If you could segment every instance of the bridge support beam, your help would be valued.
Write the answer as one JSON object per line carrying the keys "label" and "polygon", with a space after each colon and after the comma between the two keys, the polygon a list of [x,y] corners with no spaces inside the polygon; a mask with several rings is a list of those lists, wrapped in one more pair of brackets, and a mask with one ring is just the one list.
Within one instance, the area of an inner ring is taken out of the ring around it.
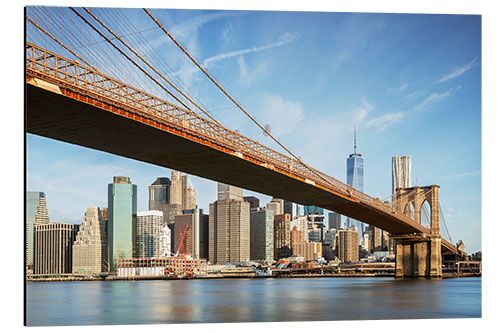
{"label": "bridge support beam", "polygon": [[416,277],[419,278],[438,278],[442,277],[441,258],[441,237],[428,236],[424,234],[410,234],[408,235],[393,235],[396,244],[395,273],[396,278]]}

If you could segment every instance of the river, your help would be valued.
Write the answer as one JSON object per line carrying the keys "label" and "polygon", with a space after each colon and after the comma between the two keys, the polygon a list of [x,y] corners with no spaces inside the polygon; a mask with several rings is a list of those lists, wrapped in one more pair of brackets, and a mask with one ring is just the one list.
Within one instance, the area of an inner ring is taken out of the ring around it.
{"label": "river", "polygon": [[27,326],[93,325],[122,324],[208,323],[235,322],[310,321],[389,319],[481,318],[481,278],[460,278],[436,280],[397,280],[393,278],[296,278],[290,279],[235,279],[201,280],[110,281],[54,282],[28,282],[26,288],[27,308]]}

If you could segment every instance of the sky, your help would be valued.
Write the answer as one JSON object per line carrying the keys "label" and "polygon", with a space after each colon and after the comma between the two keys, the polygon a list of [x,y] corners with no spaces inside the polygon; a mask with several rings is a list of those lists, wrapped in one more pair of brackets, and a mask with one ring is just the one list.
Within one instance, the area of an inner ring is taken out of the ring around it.
{"label": "sky", "polygon": [[[440,202],[453,243],[463,239],[468,254],[481,250],[482,109],[481,98],[481,15],[370,14],[362,13],[252,11],[155,10],[151,12],[165,22],[165,26],[194,57],[262,124],[269,124],[273,135],[306,163],[342,181],[346,182],[346,159],[353,150],[353,126],[357,126],[357,150],[365,159],[365,193],[386,199],[391,193],[391,156],[411,154],[413,165],[412,184],[423,186],[435,184],[440,186]],[[107,184],[112,182],[113,176],[129,176],[138,187],[138,210],[147,210],[148,186],[158,177],[170,177],[171,170],[105,153],[28,134],[26,138],[26,171],[27,191],[45,191],[51,221],[80,223],[87,206],[107,207]],[[187,59],[172,58],[172,74],[178,76],[203,102],[215,117],[228,127],[274,148],[273,142],[226,101],[217,95],[200,73],[192,70]],[[216,183],[192,175],[198,206],[208,213],[208,204],[216,200]],[[166,38],[158,29],[143,32],[153,48],[162,54],[176,51],[166,47]],[[145,30],[154,26],[142,11],[127,11]],[[246,191],[244,195],[257,195],[264,205],[271,197]]]}

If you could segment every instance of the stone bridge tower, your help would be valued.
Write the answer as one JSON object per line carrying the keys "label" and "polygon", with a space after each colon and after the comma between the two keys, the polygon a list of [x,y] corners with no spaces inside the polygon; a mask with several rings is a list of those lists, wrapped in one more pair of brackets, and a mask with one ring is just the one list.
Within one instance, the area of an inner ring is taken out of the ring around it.
{"label": "stone bridge tower", "polygon": [[421,209],[425,202],[428,202],[430,209],[430,234],[425,233],[403,234],[393,234],[392,236],[396,242],[396,261],[395,265],[396,277],[442,277],[441,256],[441,242],[439,212],[439,186],[435,185],[424,187],[398,188],[396,191],[396,209],[408,216],[414,219],[416,223],[421,224]]}

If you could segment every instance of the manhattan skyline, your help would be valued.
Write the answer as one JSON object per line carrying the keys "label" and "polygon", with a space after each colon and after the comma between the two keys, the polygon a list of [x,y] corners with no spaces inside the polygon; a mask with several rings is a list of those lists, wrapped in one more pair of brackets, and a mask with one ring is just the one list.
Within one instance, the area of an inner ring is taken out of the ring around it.
{"label": "manhattan skyline", "polygon": [[[398,155],[411,155],[413,163],[413,185],[440,185],[440,201],[453,242],[463,239],[470,254],[481,249],[481,16],[467,15],[375,14],[219,11],[157,11],[158,15],[164,13],[172,32],[207,68],[261,123],[270,125],[274,135],[308,164],[346,183],[345,160],[352,151],[352,127],[357,124],[357,150],[365,160],[365,193],[385,200],[391,193],[391,157]],[[158,177],[169,177],[171,170],[136,161],[27,134],[27,190],[46,192],[50,221],[80,223],[86,208],[92,206],[107,207],[106,186],[114,176],[128,176],[138,187],[138,210],[148,210],[147,187]],[[215,200],[217,183],[192,176],[199,208],[208,211],[208,204]],[[267,145],[268,139],[258,132],[247,129],[236,116],[236,109],[216,111],[216,116],[224,118],[226,127],[240,130]],[[272,198],[246,190],[244,195],[257,195],[263,204]]]}

